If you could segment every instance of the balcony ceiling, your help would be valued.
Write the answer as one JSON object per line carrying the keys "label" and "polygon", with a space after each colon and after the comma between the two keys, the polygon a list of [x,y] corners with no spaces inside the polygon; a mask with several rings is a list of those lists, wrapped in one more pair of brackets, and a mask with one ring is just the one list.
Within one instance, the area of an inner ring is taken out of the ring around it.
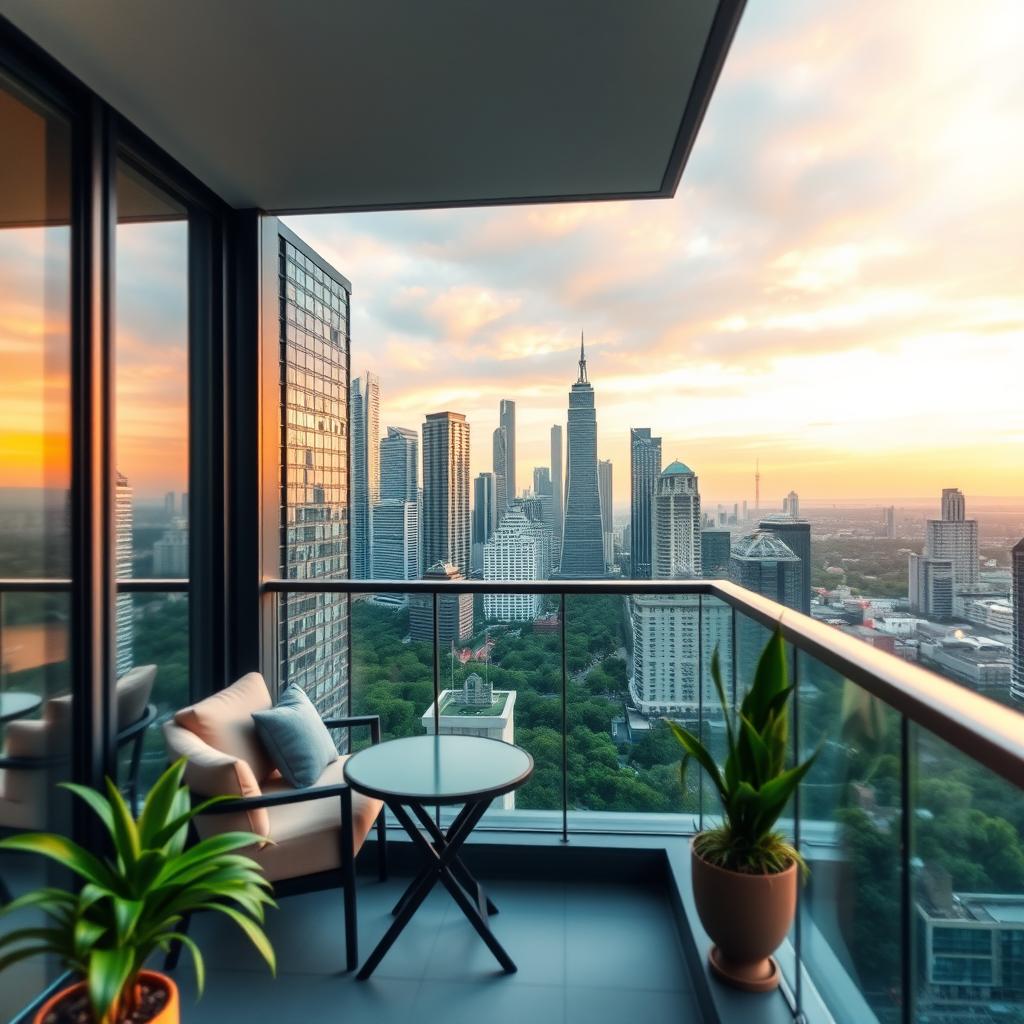
{"label": "balcony ceiling", "polygon": [[519,0],[514,4],[479,0],[379,0],[371,3],[322,0],[247,0],[243,4],[202,0],[0,0],[0,12],[231,204],[282,212],[551,199],[634,197],[673,194],[742,7],[742,0]]}

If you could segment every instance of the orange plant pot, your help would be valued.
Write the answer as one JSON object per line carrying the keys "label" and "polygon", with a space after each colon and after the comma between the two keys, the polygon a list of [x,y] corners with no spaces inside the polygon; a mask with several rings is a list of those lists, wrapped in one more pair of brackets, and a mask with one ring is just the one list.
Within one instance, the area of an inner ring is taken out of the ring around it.
{"label": "orange plant pot", "polygon": [[[168,998],[160,1012],[149,1020],[148,1024],[180,1024],[179,997],[176,985],[172,979],[160,973],[151,971],[141,971],[138,977],[152,985],[164,988],[167,992]],[[58,992],[45,1002],[34,1017],[34,1024],[44,1024],[48,1015],[65,999],[82,991],[85,987],[85,982],[80,982]]]}
{"label": "orange plant pot", "polygon": [[692,883],[698,914],[706,932],[715,944],[709,955],[709,963],[715,975],[731,986],[753,992],[771,991],[779,985],[780,970],[772,954],[788,934],[796,909],[798,868],[795,862],[784,871],[776,874],[755,875],[731,871],[708,863],[695,852],[691,843]]}

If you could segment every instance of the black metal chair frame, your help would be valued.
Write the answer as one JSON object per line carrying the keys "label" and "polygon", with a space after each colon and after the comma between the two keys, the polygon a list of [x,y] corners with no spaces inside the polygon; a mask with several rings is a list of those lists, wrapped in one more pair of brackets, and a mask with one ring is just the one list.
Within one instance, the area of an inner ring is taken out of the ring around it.
{"label": "black metal chair frame", "polygon": [[[353,971],[358,965],[358,953],[354,837],[352,818],[352,791],[346,782],[330,785],[223,801],[203,814],[234,813],[334,797],[339,798],[341,826],[340,839],[340,868],[273,882],[275,898],[333,889],[340,884],[343,889],[346,950],[346,970]],[[381,729],[379,715],[366,715],[323,720],[328,729],[349,729],[369,725],[372,744],[381,743]],[[376,820],[378,877],[381,882],[388,880],[387,863],[385,810],[383,806]],[[165,971],[175,970],[180,957],[181,942],[171,944],[165,960]],[[192,917],[188,914],[184,916],[178,930],[186,935]],[[199,802],[209,797],[193,793],[193,801]],[[197,841],[196,832],[191,828],[190,841]]]}

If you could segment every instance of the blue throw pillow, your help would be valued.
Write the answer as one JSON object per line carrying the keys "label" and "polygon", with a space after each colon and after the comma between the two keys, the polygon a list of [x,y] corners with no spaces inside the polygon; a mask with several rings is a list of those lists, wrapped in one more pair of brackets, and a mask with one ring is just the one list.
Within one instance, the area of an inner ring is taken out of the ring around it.
{"label": "blue throw pillow", "polygon": [[274,765],[289,784],[296,788],[305,788],[316,782],[326,767],[337,759],[338,754],[330,733],[306,694],[297,684],[291,684],[282,693],[276,706],[269,710],[256,712],[252,715],[258,735]]}

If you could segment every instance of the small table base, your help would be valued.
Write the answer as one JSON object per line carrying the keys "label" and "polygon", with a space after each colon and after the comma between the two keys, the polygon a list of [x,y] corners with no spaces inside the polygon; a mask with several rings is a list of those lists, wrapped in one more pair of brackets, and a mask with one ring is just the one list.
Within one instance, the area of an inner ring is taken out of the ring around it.
{"label": "small table base", "polygon": [[[358,980],[368,979],[435,885],[441,881],[506,973],[516,972],[517,967],[491,931],[487,916],[498,913],[497,908],[487,896],[482,886],[471,874],[459,856],[459,851],[491,803],[491,798],[466,803],[446,831],[440,829],[424,805],[412,802],[407,804],[411,817],[402,803],[387,801],[388,807],[424,856],[425,866],[409,886],[393,910],[394,920],[357,975]],[[419,828],[413,817],[418,820],[426,835]]]}

